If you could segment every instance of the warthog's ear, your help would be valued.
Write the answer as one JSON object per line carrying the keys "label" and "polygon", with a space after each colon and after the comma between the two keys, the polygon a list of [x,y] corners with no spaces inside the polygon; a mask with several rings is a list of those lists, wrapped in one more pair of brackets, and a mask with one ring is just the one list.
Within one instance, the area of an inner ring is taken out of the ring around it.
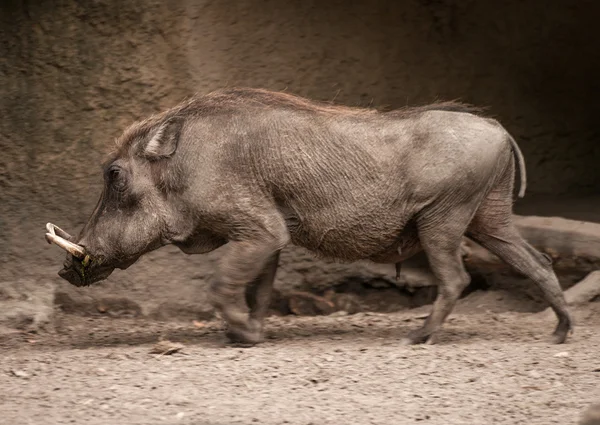
{"label": "warthog's ear", "polygon": [[172,117],[163,123],[150,133],[148,140],[144,144],[142,153],[146,158],[156,160],[172,156],[176,151],[183,123],[183,119],[178,117]]}

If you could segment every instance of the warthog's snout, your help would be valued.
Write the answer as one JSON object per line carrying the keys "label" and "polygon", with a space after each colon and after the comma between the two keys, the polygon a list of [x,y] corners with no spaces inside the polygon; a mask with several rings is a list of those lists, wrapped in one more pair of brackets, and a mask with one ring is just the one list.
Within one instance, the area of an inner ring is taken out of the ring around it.
{"label": "warthog's snout", "polygon": [[56,245],[67,251],[67,258],[63,265],[63,269],[58,272],[59,276],[76,286],[88,286],[96,282],[107,278],[113,271],[115,267],[102,266],[95,261],[91,255],[87,253],[85,247],[73,242],[72,236],[65,231],[51,223],[46,224],[47,232],[45,236],[48,243]]}
{"label": "warthog's snout", "polygon": [[75,286],[88,286],[99,281],[106,279],[114,271],[115,267],[98,265],[91,260],[86,263],[68,254],[67,258],[63,264],[63,269],[58,272],[59,276]]}

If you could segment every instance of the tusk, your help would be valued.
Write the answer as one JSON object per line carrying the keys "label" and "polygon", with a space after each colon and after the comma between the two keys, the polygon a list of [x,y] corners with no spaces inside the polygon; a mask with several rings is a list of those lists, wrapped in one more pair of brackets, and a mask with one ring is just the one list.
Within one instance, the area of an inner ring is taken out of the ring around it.
{"label": "tusk", "polygon": [[45,237],[48,243],[53,243],[70,253],[75,257],[81,260],[85,257],[85,253],[84,249],[80,246],[66,240],[60,237],[61,236],[54,235],[50,233],[46,233]]}
{"label": "tusk", "polygon": [[55,225],[51,223],[47,223],[46,228],[47,229],[49,233],[58,235],[59,236],[67,240],[67,241],[71,241],[72,240],[72,236],[62,229]]}
{"label": "tusk", "polygon": [[50,223],[48,223],[46,227],[49,232],[45,235],[47,242],[51,244],[53,243],[65,250],[80,260],[85,258],[85,252],[84,248],[80,246],[69,241],[62,236],[55,233],[57,229],[59,234],[63,234],[69,236],[66,232]]}

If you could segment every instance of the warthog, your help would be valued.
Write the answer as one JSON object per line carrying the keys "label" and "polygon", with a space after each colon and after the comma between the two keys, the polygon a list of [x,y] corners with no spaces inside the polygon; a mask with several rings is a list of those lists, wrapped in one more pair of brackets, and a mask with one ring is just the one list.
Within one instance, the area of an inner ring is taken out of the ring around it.
{"label": "warthog", "polygon": [[[439,284],[438,296],[423,326],[410,332],[403,343],[431,342],[469,281],[459,250],[463,234],[476,241],[536,283],[559,319],[552,340],[562,344],[572,328],[572,321],[550,260],[523,240],[511,222],[515,165],[521,170],[520,198],[525,192],[525,163],[516,142],[497,121],[483,117],[472,107],[452,102],[385,112],[318,103],[287,94],[255,89],[228,89],[197,97],[129,126],[117,141],[117,150],[104,167],[104,190],[91,217],[76,239],[50,224],[47,239],[69,251],[60,276],[79,287],[107,278],[115,268],[126,269],[144,254],[171,243],[187,254],[206,253],[226,244],[215,283],[211,285],[211,301],[227,323],[227,336],[233,341],[252,344],[262,341],[263,326],[281,249],[291,242],[324,257],[350,262],[364,259],[396,265],[423,249]],[[249,310],[234,301],[245,297]]]}

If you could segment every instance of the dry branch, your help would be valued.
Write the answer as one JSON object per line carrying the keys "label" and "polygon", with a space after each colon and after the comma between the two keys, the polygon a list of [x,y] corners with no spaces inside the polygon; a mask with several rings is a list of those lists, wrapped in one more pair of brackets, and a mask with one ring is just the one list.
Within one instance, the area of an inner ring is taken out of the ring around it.
{"label": "dry branch", "polygon": [[[558,217],[514,216],[514,221],[522,236],[526,240],[537,249],[551,256],[555,263],[562,261],[569,266],[576,267],[584,267],[590,271],[600,268],[600,224],[596,223],[571,220]],[[500,259],[477,244],[465,238],[463,242],[463,256],[467,266],[489,270],[508,269],[507,265],[503,263]]]}

